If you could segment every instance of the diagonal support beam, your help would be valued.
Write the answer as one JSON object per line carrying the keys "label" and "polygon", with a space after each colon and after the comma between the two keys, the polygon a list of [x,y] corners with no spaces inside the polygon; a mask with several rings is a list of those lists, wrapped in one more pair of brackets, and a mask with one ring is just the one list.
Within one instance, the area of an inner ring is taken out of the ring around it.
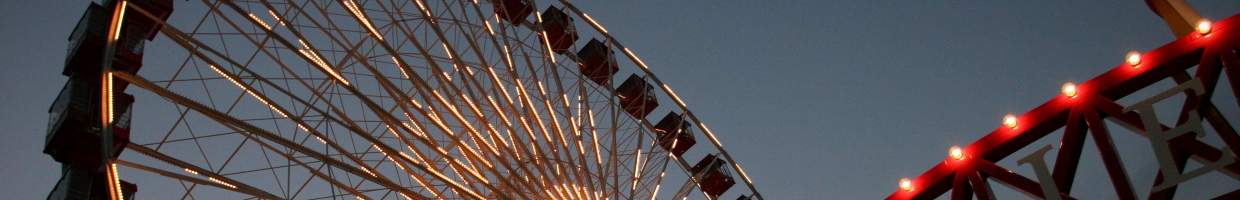
{"label": "diagonal support beam", "polygon": [[1193,32],[1195,23],[1196,23],[1202,18],[1193,7],[1186,2],[1186,0],[1145,0],[1146,4],[1153,12],[1161,17],[1165,21],[1176,37],[1181,37]]}

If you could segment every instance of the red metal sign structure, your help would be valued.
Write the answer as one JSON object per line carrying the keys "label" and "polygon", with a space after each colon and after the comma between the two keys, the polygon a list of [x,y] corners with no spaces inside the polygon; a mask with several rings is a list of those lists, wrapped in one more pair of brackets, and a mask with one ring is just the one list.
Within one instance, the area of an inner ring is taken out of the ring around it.
{"label": "red metal sign structure", "polygon": [[[1178,184],[1206,174],[1219,173],[1240,180],[1240,166],[1235,159],[1240,150],[1240,137],[1215,104],[1240,102],[1215,102],[1211,100],[1215,93],[1222,74],[1226,74],[1232,95],[1240,96],[1240,14],[1215,22],[1201,20],[1175,41],[1144,53],[1130,53],[1125,62],[1102,74],[1080,84],[1066,83],[1061,94],[1024,114],[1007,117],[1002,125],[985,136],[965,146],[952,148],[944,160],[919,176],[901,180],[898,190],[886,199],[929,199],[941,196],[951,190],[951,199],[995,199],[990,182],[999,182],[1034,198],[1051,199],[1073,199],[1072,188],[1087,136],[1092,138],[1118,199],[1137,199],[1137,193],[1112,139],[1130,135],[1113,135],[1104,121],[1130,129],[1139,137],[1147,138],[1160,168],[1148,194],[1148,199],[1169,199],[1175,196]],[[1184,99],[1174,124],[1163,124],[1155,112],[1154,104],[1178,103],[1170,98]],[[1034,169],[1033,176],[1019,174],[995,163],[1004,159],[1017,159],[1021,168],[1028,165]],[[1058,147],[1033,145],[1038,139],[1060,137]],[[1210,145],[1201,139],[1208,134],[1216,134],[1226,146]],[[1240,199],[1240,188],[1218,195],[1215,199]],[[1168,89],[1153,89],[1156,82],[1173,80],[1176,85]],[[1029,155],[1012,155],[1020,149],[1037,149]],[[1125,105],[1116,100],[1134,98],[1140,101]],[[1190,159],[1197,163],[1199,167],[1186,167]],[[1152,96],[1133,95],[1139,91]],[[1048,165],[1047,159],[1054,159],[1053,165]],[[1167,18],[1173,28],[1177,25]]]}

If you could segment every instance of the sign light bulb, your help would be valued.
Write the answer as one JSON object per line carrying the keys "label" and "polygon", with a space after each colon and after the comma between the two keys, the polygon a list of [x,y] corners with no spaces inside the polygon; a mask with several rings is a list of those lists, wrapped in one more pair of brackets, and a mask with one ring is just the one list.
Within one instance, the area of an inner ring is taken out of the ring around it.
{"label": "sign light bulb", "polygon": [[949,150],[949,154],[952,159],[959,160],[963,160],[965,157],[963,150],[958,146],[952,146]]}
{"label": "sign light bulb", "polygon": [[1017,117],[1011,114],[1006,114],[1008,115],[1005,115],[1002,122],[1003,126],[1013,129],[1017,128],[1018,124],[1018,122]]}
{"label": "sign light bulb", "polygon": [[899,188],[904,191],[911,191],[914,189],[911,180],[908,178],[901,178],[899,181]]}
{"label": "sign light bulb", "polygon": [[1211,21],[1206,19],[1202,19],[1196,24],[1195,28],[1197,33],[1204,35],[1209,34],[1212,30],[1212,23]]}
{"label": "sign light bulb", "polygon": [[1142,61],[1141,56],[1142,56],[1140,52],[1136,51],[1132,51],[1128,52],[1125,58],[1126,63],[1133,67],[1137,67],[1141,62]]}
{"label": "sign light bulb", "polygon": [[1078,89],[1076,85],[1072,82],[1068,82],[1063,84],[1061,92],[1064,96],[1066,96],[1070,98],[1074,98],[1076,97],[1078,93]]}

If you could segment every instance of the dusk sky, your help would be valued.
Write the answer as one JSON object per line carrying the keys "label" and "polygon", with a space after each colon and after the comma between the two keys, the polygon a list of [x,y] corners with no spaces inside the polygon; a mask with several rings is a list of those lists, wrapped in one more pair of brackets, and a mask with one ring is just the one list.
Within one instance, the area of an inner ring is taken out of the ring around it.
{"label": "dusk sky", "polygon": [[[1140,0],[948,1],[662,1],[643,0],[637,1],[574,1],[644,60],[717,135],[728,151],[742,164],[764,196],[770,199],[880,199],[896,191],[898,178],[916,176],[943,159],[949,146],[968,144],[997,127],[1004,113],[1022,113],[1057,95],[1062,82],[1084,81],[1118,65],[1128,50],[1150,50],[1175,39],[1167,25]],[[65,57],[66,38],[83,11],[87,1],[13,1],[0,8],[0,54],[6,66],[0,68],[0,104],[5,109],[0,114],[0,154],[5,157],[0,173],[6,181],[0,189],[7,199],[44,199],[59,177],[59,164],[41,152],[47,125],[47,109],[66,79],[59,74]],[[1115,136],[1124,157],[1139,192],[1147,190],[1156,168],[1147,140],[1130,135]],[[1084,199],[1112,199],[1114,194],[1091,142],[1086,148],[1074,194]],[[1199,0],[1190,2],[1204,18],[1221,19],[1240,13],[1240,0]],[[1240,181],[1216,177],[1188,183],[1203,189],[1205,194],[1184,194],[1186,199],[1201,199],[1238,188]],[[1218,105],[1234,124],[1240,109],[1230,102]],[[1011,157],[999,163],[1033,178],[1028,166],[1017,166]],[[198,1],[176,1],[177,6],[204,6]],[[996,190],[1010,190],[999,184],[992,184]],[[1028,148],[1012,155],[1028,155]],[[740,183],[731,190],[745,189]]]}

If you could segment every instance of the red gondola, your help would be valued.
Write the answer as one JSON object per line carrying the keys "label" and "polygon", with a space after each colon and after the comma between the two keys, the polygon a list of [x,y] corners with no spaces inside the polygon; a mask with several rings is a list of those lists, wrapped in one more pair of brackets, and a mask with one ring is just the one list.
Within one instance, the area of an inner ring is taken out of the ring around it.
{"label": "red gondola", "polygon": [[65,66],[62,72],[63,75],[68,76],[77,73],[98,74],[101,70],[104,51],[107,41],[106,37],[110,22],[111,13],[101,5],[91,3],[68,38],[69,43]]}
{"label": "red gondola", "polygon": [[[97,167],[101,165],[101,124],[99,78],[94,76],[74,75],[66,84],[49,110],[48,132],[45,141],[44,153],[50,155],[57,161],[68,165],[86,167]],[[117,112],[113,128],[113,158],[117,157],[122,152],[124,145],[129,143],[130,108],[133,102],[133,96],[119,92],[114,98],[114,108]]]}
{"label": "red gondola", "polygon": [[619,69],[618,65],[614,57],[614,52],[602,42],[592,38],[585,46],[581,48],[577,54],[579,60],[579,68],[582,74],[599,85],[609,86],[612,77]]}
{"label": "red gondola", "polygon": [[568,49],[578,38],[573,22],[573,19],[560,8],[553,6],[549,6],[542,14],[542,26],[547,35],[547,38],[553,51],[560,54],[564,54],[568,52]]}
{"label": "red gondola", "polygon": [[728,189],[736,183],[731,176],[721,169],[727,162],[717,157],[713,154],[709,154],[701,160],[690,169],[695,174],[700,174],[699,183],[703,192],[710,196],[712,199],[716,198],[728,190]]}
{"label": "red gondola", "polygon": [[[107,41],[107,36],[112,16],[111,9],[107,9],[118,5],[113,1],[105,1],[105,6],[91,3],[68,39],[69,43],[66,61],[62,74],[68,76],[75,73],[98,74],[101,70],[103,58]],[[131,73],[135,73],[141,68],[144,42],[153,38],[161,26],[158,22],[139,14],[133,7],[126,11],[128,13],[117,42],[117,49],[113,65],[114,69]],[[131,6],[140,7],[165,20],[172,10],[172,2],[168,0],[135,0]],[[124,85],[118,87],[123,89]]]}
{"label": "red gondola", "polygon": [[[68,50],[62,73],[65,76],[70,76],[74,73],[86,73],[86,75],[98,75],[102,70],[103,57],[108,43],[108,27],[112,21],[112,11],[92,2],[74,28],[72,34],[68,38],[69,43]],[[146,40],[153,39],[154,33],[157,29],[157,24],[143,16],[135,16],[131,15],[125,17],[126,21],[118,38],[116,55],[114,56],[113,65],[114,70],[135,73],[143,66],[143,48]],[[139,5],[140,0],[134,3]],[[125,12],[134,11],[130,9]]]}
{"label": "red gondola", "polygon": [[634,74],[632,74],[616,89],[617,95],[619,97],[622,108],[628,113],[634,117],[643,119],[659,105],[654,95],[654,89],[650,84],[646,83],[645,79]]}
{"label": "red gondola", "polygon": [[524,22],[528,15],[533,12],[533,7],[524,0],[496,0],[493,4],[495,12],[502,18],[513,24],[520,24]]}
{"label": "red gondola", "polygon": [[654,128],[656,133],[658,134],[658,142],[661,147],[677,156],[681,156],[691,147],[696,144],[695,138],[689,128],[693,125],[683,119],[683,116],[675,112],[669,112],[666,116],[657,123]]}

